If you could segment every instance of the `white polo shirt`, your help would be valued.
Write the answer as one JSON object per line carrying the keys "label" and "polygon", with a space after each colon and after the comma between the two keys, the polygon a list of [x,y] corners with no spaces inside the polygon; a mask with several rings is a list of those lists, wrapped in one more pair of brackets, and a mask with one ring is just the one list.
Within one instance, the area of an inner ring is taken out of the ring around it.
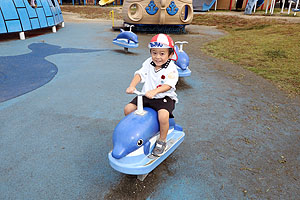
{"label": "white polo shirt", "polygon": [[164,68],[159,69],[161,70],[155,71],[155,67],[151,64],[152,60],[152,56],[143,63],[142,68],[135,72],[135,74],[139,74],[141,78],[141,83],[144,83],[142,90],[142,92],[146,92],[154,89],[163,85],[164,84],[171,86],[171,89],[165,92],[155,95],[154,98],[163,98],[167,96],[168,96],[172,99],[178,102],[177,95],[175,92],[176,88],[177,87],[175,87],[178,81],[178,74],[177,67],[174,62],[174,61],[171,60],[169,64]]}

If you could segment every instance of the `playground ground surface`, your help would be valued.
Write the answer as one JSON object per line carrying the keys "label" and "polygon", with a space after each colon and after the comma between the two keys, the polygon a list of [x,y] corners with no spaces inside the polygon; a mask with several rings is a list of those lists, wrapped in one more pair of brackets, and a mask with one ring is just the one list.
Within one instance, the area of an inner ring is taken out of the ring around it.
{"label": "playground ground surface", "polygon": [[114,127],[123,116],[123,107],[133,97],[125,94],[125,90],[131,79],[134,72],[149,55],[147,44],[153,35],[149,34],[139,34],[140,48],[130,49],[128,54],[110,42],[119,34],[111,31],[111,22],[99,19],[85,19],[69,13],[64,13],[66,27],[58,30],[56,34],[49,32],[29,37],[24,41],[16,40],[0,40],[0,61],[17,60],[31,54],[31,45],[47,47],[53,51],[59,47],[70,50],[64,53],[57,52],[42,59],[35,59],[42,64],[51,64],[57,66],[58,72],[50,82],[37,89],[12,99],[0,103],[0,163],[0,199],[183,199],[296,199],[300,194],[300,156],[300,98],[296,95],[292,98],[284,91],[278,89],[273,83],[238,65],[209,56],[200,50],[204,45],[226,35],[224,31],[208,26],[190,26],[190,34],[182,35],[171,35],[175,41],[180,40],[190,41],[185,47],[190,56],[191,77],[180,79],[177,88],[179,100],[174,113],[177,123],[183,127],[186,134],[185,140],[174,153],[170,156],[141,183],[133,176],[123,175],[113,170],[108,164],[107,153],[112,149],[111,138]]}

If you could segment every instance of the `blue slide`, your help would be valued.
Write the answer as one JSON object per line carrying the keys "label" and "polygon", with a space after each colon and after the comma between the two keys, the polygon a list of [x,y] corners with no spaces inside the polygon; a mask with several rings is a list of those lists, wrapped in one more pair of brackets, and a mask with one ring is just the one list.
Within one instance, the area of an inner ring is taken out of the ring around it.
{"label": "blue slide", "polygon": [[253,9],[256,2],[257,2],[256,8],[260,7],[264,2],[264,0],[249,0],[246,6],[245,11],[244,13],[247,14],[252,14]]}
{"label": "blue slide", "polygon": [[193,7],[194,11],[207,11],[212,7],[216,0],[193,0]]}

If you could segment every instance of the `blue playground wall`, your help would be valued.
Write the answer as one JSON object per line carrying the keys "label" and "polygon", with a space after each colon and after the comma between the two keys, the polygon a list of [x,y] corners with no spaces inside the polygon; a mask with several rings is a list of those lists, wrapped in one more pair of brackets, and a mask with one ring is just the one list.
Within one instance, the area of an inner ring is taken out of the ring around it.
{"label": "blue playground wall", "polygon": [[63,22],[63,18],[61,10],[57,0],[36,0],[36,8],[31,7],[27,0],[0,0],[0,34],[6,33],[19,32],[48,27],[51,27]]}

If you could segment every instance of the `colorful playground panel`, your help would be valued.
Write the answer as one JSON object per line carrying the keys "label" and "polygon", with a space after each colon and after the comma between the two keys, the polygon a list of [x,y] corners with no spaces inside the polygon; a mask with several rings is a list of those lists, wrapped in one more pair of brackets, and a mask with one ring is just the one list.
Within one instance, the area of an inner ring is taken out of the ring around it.
{"label": "colorful playground panel", "polygon": [[131,24],[145,24],[174,25],[182,24],[183,25],[190,24],[193,18],[192,0],[150,0],[152,1],[144,0],[128,0],[123,3],[122,15],[125,22]]}
{"label": "colorful playground panel", "polygon": [[21,32],[42,28],[51,27],[61,23],[64,21],[60,7],[57,0],[36,0],[36,8],[31,7],[27,0],[6,0],[4,1],[0,1],[0,34],[6,33]]}

